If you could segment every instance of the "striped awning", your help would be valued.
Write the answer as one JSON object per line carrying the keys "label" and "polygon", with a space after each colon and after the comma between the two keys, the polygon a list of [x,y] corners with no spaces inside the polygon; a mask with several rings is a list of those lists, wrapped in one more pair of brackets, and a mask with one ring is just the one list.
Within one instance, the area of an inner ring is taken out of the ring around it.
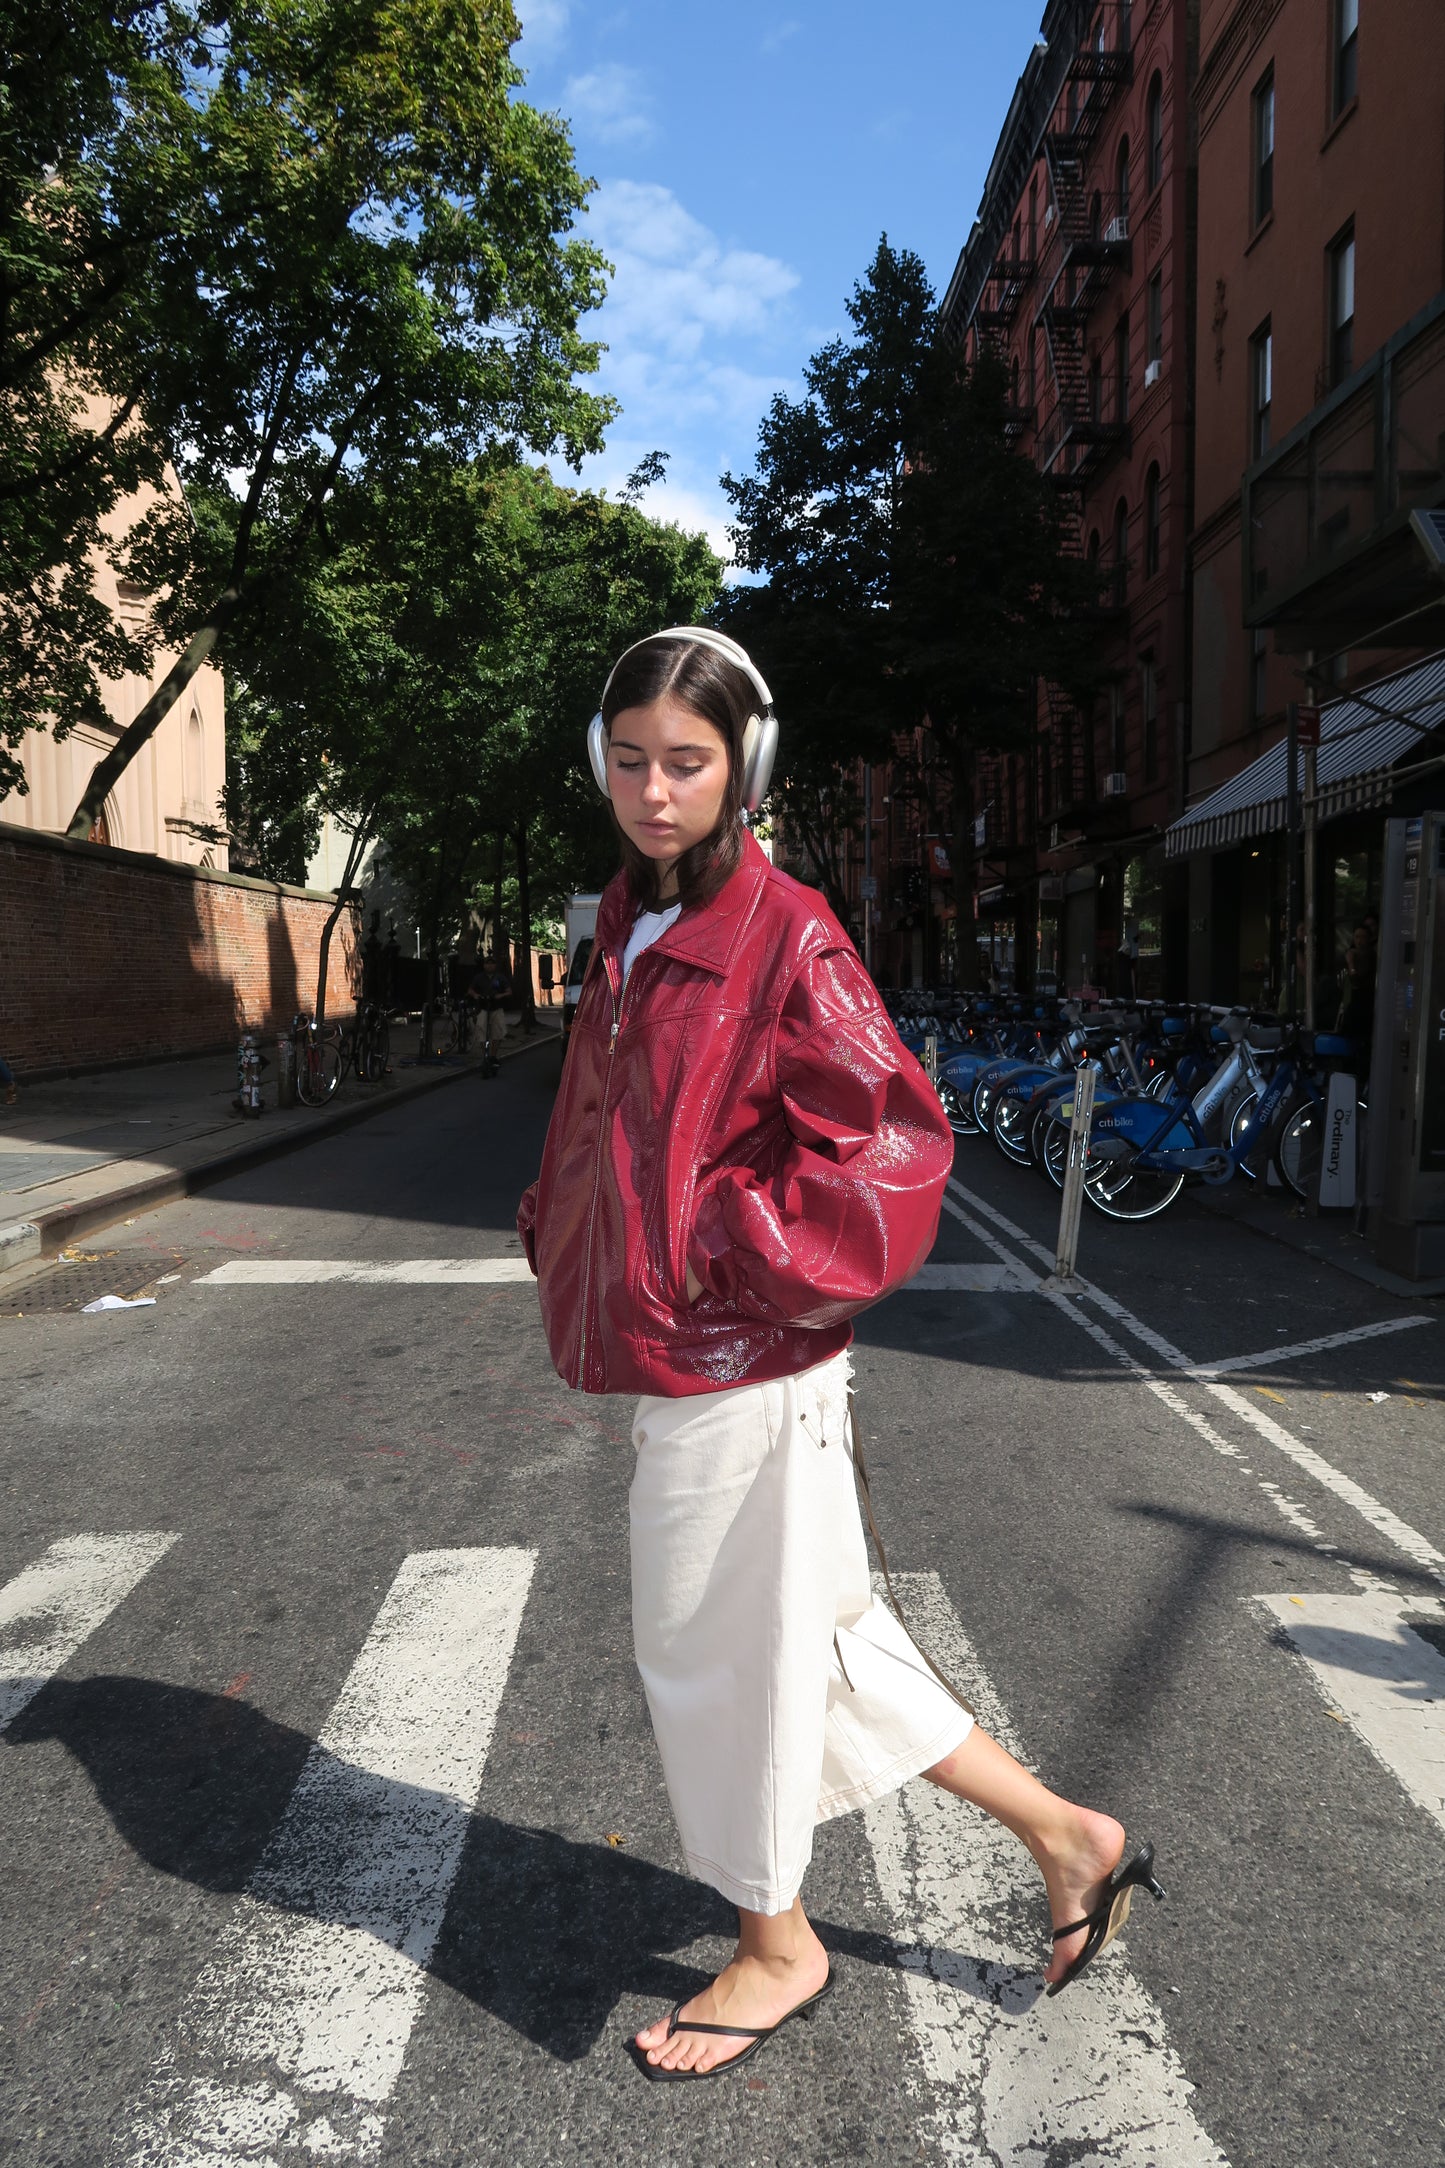
{"label": "striped awning", "polygon": [[[1395,764],[1425,749],[1431,736],[1445,721],[1445,658],[1445,653],[1323,707],[1316,767],[1317,817],[1322,822],[1344,813],[1386,804],[1391,799]],[[1175,857],[1282,830],[1287,826],[1287,742],[1283,739],[1189,811],[1166,831],[1166,854]]]}

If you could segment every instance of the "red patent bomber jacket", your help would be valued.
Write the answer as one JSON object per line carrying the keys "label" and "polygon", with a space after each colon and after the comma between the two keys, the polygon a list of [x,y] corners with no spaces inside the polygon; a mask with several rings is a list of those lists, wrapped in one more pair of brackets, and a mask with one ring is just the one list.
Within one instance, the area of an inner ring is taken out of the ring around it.
{"label": "red patent bomber jacket", "polygon": [[[634,913],[622,875],[606,889],[538,1179],[522,1199],[517,1222],[538,1286],[549,1349],[560,1376],[581,1390],[683,1396],[797,1373],[848,1345],[853,1315],[908,1280],[931,1250],[953,1151],[952,1133],[921,1067],[903,1047],[848,938],[815,894],[775,869],[750,835],[740,867],[708,905],[686,912],[636,960],[623,991],[621,957]],[[689,1263],[704,1292],[688,1303]]]}

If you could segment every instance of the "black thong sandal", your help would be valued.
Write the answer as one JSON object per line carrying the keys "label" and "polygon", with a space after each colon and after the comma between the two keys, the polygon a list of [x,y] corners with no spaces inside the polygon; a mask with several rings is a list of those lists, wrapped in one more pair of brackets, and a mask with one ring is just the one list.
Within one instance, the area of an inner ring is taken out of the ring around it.
{"label": "black thong sandal", "polygon": [[1060,1978],[1047,1987],[1050,1997],[1059,1993],[1084,1971],[1117,1935],[1128,1919],[1133,1891],[1137,1886],[1146,1889],[1159,1901],[1167,1894],[1153,1876],[1154,1848],[1152,1843],[1144,1845],[1131,1861],[1116,1868],[1107,1882],[1102,1900],[1087,1916],[1052,1932],[1055,1943],[1087,1927],[1089,1934],[1082,1950]]}
{"label": "black thong sandal", "polygon": [[736,2069],[756,2055],[765,2043],[794,2017],[810,2018],[817,2007],[832,1990],[834,1984],[830,1966],[828,1975],[820,1988],[767,2029],[713,2024],[697,2021],[678,2021],[682,2003],[675,2004],[669,2017],[668,2039],[680,2031],[747,2038],[749,2044],[736,2054],[706,2069],[669,2068],[649,2063],[645,2051],[638,2047],[634,2037],[627,2042],[628,2050],[645,2076],[652,2082],[678,2082],[714,2078]]}

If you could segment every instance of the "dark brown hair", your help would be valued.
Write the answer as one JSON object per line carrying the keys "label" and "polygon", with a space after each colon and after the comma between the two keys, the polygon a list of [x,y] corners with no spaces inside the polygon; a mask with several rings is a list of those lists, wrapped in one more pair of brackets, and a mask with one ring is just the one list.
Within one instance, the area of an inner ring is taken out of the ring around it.
{"label": "dark brown hair", "polygon": [[[614,718],[625,709],[649,706],[666,696],[715,728],[728,748],[728,781],[718,822],[708,837],[682,854],[676,864],[678,894],[684,909],[711,900],[738,867],[742,857],[743,730],[758,706],[756,691],[747,675],[713,647],[684,640],[651,640],[627,653],[616,668],[602,706],[603,723],[609,734]],[[630,889],[640,909],[656,910],[660,905],[658,863],[637,848],[612,813]]]}

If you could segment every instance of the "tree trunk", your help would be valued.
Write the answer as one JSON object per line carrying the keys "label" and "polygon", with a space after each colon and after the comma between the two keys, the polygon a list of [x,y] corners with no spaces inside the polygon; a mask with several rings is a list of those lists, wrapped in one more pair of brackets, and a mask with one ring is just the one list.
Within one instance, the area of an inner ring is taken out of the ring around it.
{"label": "tree trunk", "polygon": [[353,835],[342,880],[337,891],[336,902],[324,925],[319,946],[317,991],[314,1014],[318,1027],[325,1022],[326,1000],[330,945],[335,927],[342,913],[352,901],[352,886],[369,837],[369,816]]}
{"label": "tree trunk", "polygon": [[109,792],[143,745],[150,739],[210,655],[241,605],[243,589],[233,584],[222,593],[205,620],[163,680],[112,748],[95,766],[66,832],[71,839],[89,840]]}
{"label": "tree trunk", "polygon": [[535,998],[533,993],[530,907],[530,894],[527,825],[524,820],[516,832],[516,853],[519,894],[519,930],[514,977],[514,989],[518,994],[521,1011],[521,1027],[525,1033],[536,1030]]}

